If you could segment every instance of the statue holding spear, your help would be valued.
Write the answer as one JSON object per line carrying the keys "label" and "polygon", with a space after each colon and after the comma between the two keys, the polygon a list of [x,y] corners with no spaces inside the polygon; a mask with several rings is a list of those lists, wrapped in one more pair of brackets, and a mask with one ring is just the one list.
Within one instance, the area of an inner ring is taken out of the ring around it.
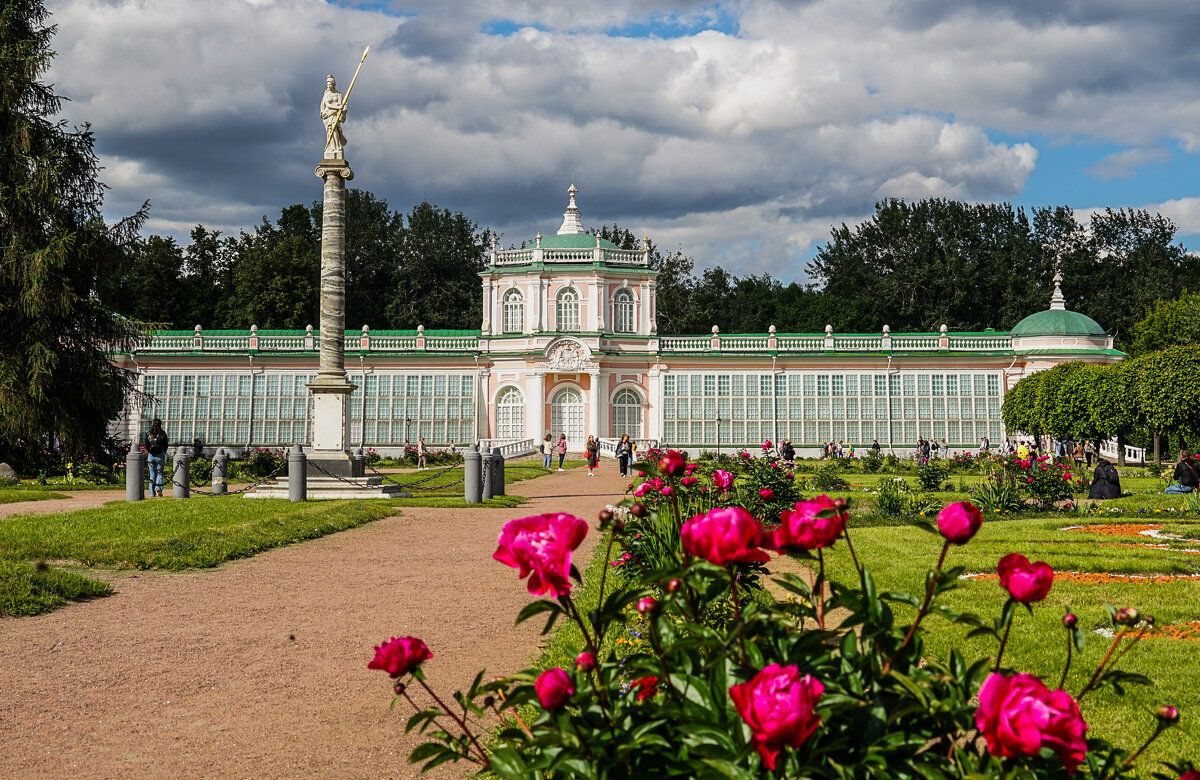
{"label": "statue holding spear", "polygon": [[326,81],[327,87],[320,104],[320,115],[326,129],[326,140],[323,159],[344,159],[344,148],[346,141],[341,125],[345,118],[347,105],[362,66],[369,51],[368,45],[363,53],[351,83],[344,97],[336,88],[336,80],[332,74],[328,76]]}

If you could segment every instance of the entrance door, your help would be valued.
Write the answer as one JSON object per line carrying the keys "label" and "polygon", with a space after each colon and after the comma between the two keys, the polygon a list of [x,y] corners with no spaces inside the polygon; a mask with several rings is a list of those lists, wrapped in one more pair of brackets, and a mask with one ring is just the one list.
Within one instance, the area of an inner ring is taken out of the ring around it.
{"label": "entrance door", "polygon": [[556,392],[551,401],[551,432],[553,441],[557,441],[560,434],[565,433],[569,449],[573,451],[582,451],[586,443],[586,436],[584,422],[584,400],[580,390],[573,387],[565,387]]}

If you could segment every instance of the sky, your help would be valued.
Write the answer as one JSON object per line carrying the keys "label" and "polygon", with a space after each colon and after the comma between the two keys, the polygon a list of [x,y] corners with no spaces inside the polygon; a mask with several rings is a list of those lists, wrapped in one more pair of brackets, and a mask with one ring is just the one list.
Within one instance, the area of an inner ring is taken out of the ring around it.
{"label": "sky", "polygon": [[91,122],[108,187],[105,215],[115,219],[151,202],[147,232],[186,238],[196,223],[234,235],[291,204],[318,201],[322,183],[312,174],[325,142],[317,108],[330,72],[344,92],[366,44],[372,47],[350,101],[345,133],[354,182],[404,213],[424,199],[498,231],[505,246],[557,230],[573,180],[585,226],[617,223],[669,250],[683,248],[700,269],[718,264],[738,274],[768,273],[784,281],[804,281],[804,266],[834,227],[868,219],[879,199],[938,197],[1026,206],[1070,205],[1083,221],[1093,209],[1133,207],[1161,212],[1178,224],[1183,244],[1200,249],[1200,3],[1163,0],[755,0],[667,3],[650,0],[46,0],[57,30],[49,79],[69,99],[61,115],[71,123]]}

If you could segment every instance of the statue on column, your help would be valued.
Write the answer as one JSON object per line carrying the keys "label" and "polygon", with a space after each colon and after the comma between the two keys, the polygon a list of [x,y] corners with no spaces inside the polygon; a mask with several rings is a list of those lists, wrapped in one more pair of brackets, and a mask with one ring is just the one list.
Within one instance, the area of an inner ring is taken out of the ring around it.
{"label": "statue on column", "polygon": [[320,104],[320,115],[326,130],[326,142],[323,155],[323,159],[344,159],[344,148],[346,140],[341,128],[341,124],[346,114],[346,105],[342,94],[336,89],[336,81],[333,75],[329,75],[326,80],[327,87]]}

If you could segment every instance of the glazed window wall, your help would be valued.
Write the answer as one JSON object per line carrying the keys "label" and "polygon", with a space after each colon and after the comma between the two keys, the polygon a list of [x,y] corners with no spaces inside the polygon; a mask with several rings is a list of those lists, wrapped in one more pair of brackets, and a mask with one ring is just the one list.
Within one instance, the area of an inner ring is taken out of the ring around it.
{"label": "glazed window wall", "polygon": [[[207,446],[288,446],[311,441],[312,395],[305,385],[316,375],[241,372],[220,374],[154,373],[142,377],[142,388],[149,398],[141,410],[139,425],[141,438],[148,430],[152,417],[161,417],[173,445],[200,437]],[[430,444],[472,441],[475,436],[474,378],[468,374],[350,374],[349,379],[359,386],[350,397],[350,442],[355,446],[393,446],[415,441],[423,435]]]}
{"label": "glazed window wall", "polygon": [[793,444],[815,446],[830,440],[865,445],[877,438],[883,446],[913,446],[919,436],[946,440],[950,446],[975,446],[984,434],[993,441],[1002,440],[1000,373],[797,373],[781,374],[667,374],[663,380],[663,434],[665,442],[685,446],[717,446],[740,446],[757,447],[766,439],[790,438]]}

